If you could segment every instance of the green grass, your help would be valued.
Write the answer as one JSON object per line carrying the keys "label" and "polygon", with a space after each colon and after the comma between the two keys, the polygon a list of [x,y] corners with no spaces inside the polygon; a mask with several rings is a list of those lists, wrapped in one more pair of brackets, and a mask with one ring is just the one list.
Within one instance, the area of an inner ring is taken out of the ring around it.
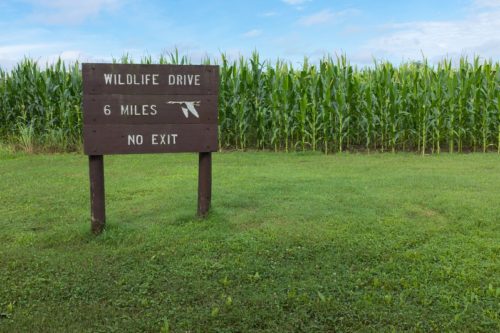
{"label": "green grass", "polygon": [[0,332],[150,332],[349,331],[473,331],[496,332],[500,329],[500,157],[495,154],[420,156],[405,154],[346,155],[249,153],[214,153],[213,211],[207,220],[196,219],[197,158],[196,154],[123,156],[105,156],[108,228],[102,236],[90,236],[88,173],[87,157],[75,154],[49,155],[12,154],[4,150],[0,155]]}

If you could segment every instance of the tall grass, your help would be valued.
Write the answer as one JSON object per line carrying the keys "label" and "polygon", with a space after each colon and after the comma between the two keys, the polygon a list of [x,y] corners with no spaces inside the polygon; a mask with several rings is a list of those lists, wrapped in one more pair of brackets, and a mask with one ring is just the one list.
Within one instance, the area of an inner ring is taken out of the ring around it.
{"label": "tall grass", "polygon": [[[427,61],[406,63],[396,66],[388,62],[376,62],[371,66],[360,68],[351,65],[345,56],[326,57],[318,63],[310,63],[307,59],[298,67],[280,60],[273,62],[260,59],[258,52],[249,57],[231,60],[223,54],[218,62],[207,59],[203,63],[219,63],[221,80],[219,107],[220,149],[266,149],[292,151],[312,150],[328,153],[350,150],[405,151],[416,151],[422,154],[428,153],[500,150],[500,62],[462,58],[455,67],[450,60],[444,60],[436,65],[430,65]],[[67,65],[59,61],[42,69],[35,61],[25,59],[9,72],[0,69],[0,140],[17,144],[28,151],[35,146],[54,147],[65,150],[77,148],[81,141],[81,74],[78,64]],[[191,63],[188,58],[176,52],[155,61],[150,57],[141,58],[141,63],[182,64]],[[133,63],[132,59],[127,55],[114,62]]]}

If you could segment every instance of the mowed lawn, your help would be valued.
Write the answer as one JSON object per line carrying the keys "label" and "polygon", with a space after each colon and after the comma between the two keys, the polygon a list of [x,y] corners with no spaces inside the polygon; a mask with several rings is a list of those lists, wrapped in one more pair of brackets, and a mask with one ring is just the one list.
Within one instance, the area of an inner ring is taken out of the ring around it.
{"label": "mowed lawn", "polygon": [[105,156],[107,230],[99,238],[90,235],[88,167],[86,156],[75,154],[36,155],[14,154],[3,151],[0,157],[0,332],[215,332],[450,331],[498,332],[500,328],[500,156],[496,154],[421,156],[410,154],[319,154],[246,152],[216,153],[213,157],[213,210],[206,220],[196,219],[197,181],[197,154]]}

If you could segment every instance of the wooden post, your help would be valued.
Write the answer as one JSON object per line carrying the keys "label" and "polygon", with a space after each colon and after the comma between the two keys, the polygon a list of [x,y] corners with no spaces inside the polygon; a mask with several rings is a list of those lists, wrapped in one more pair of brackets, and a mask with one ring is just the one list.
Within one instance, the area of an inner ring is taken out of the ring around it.
{"label": "wooden post", "polygon": [[91,218],[91,230],[93,234],[98,235],[103,231],[105,224],[105,201],[104,178],[104,170],[103,155],[89,155],[89,165],[90,187]]}
{"label": "wooden post", "polygon": [[212,157],[210,152],[200,152],[199,155],[199,166],[198,189],[198,217],[206,217],[209,211],[211,202],[211,196],[212,174]]}

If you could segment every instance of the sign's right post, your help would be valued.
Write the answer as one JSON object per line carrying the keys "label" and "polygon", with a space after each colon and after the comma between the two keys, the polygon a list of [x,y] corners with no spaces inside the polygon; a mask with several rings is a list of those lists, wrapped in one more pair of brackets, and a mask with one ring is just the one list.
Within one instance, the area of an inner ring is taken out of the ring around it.
{"label": "sign's right post", "polygon": [[200,152],[199,155],[199,165],[198,188],[198,217],[206,217],[209,211],[211,203],[212,177],[212,156],[211,152]]}

